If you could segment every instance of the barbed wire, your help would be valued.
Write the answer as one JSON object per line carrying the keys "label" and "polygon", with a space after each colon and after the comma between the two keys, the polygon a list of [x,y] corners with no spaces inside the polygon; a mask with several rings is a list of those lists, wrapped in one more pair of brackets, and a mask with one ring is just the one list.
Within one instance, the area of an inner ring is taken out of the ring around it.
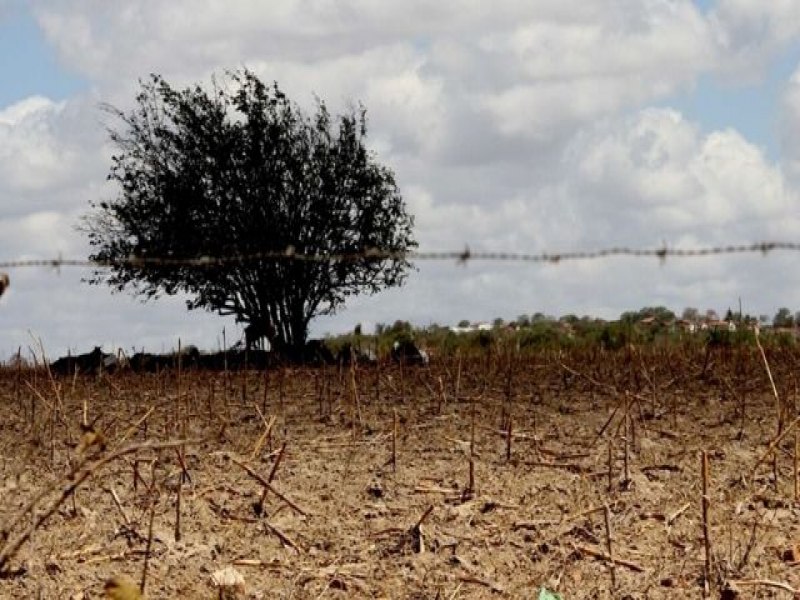
{"label": "barbed wire", "polygon": [[198,268],[244,264],[252,262],[278,260],[321,262],[354,262],[363,260],[454,261],[460,264],[476,261],[536,263],[556,264],[569,261],[592,260],[615,257],[656,258],[664,262],[667,258],[684,258],[755,253],[766,255],[773,251],[787,251],[800,252],[800,242],[771,241],[746,244],[684,248],[664,246],[657,248],[610,247],[596,250],[555,252],[527,253],[500,251],[472,251],[468,246],[459,251],[411,251],[401,252],[372,248],[350,253],[299,253],[291,246],[280,252],[276,251],[218,257],[204,256],[187,258],[131,256],[111,261],[65,258],[0,260],[0,269],[43,267],[58,269],[65,267],[99,268],[163,266],[192,267]]}

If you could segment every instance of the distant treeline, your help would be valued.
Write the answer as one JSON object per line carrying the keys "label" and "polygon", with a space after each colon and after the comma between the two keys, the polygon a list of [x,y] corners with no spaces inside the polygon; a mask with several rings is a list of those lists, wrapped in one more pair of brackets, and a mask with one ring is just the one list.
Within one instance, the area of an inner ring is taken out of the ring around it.
{"label": "distant treeline", "polygon": [[[800,315],[792,315],[788,309],[781,309],[771,323],[766,317],[741,316],[730,311],[720,320],[712,310],[702,314],[692,309],[686,309],[680,319],[665,307],[648,307],[637,311],[624,312],[618,320],[605,320],[587,316],[566,315],[558,318],[537,314],[507,322],[499,318],[490,323],[461,322],[455,327],[439,326],[415,327],[407,321],[398,320],[391,324],[378,324],[373,334],[365,334],[358,324],[351,333],[309,341],[299,356],[280,357],[268,351],[258,350],[244,351],[237,345],[228,350],[208,353],[189,345],[179,353],[153,354],[142,352],[131,355],[105,353],[99,347],[86,354],[68,355],[50,364],[53,373],[66,375],[76,372],[114,371],[123,368],[141,372],[151,372],[177,368],[179,360],[183,367],[213,370],[264,369],[282,364],[343,365],[354,360],[361,364],[390,361],[427,365],[428,360],[457,354],[468,355],[498,348],[519,351],[586,349],[620,350],[628,346],[659,345],[692,347],[754,345],[757,337],[765,347],[800,347]],[[36,366],[25,357],[13,357],[5,366]]]}
{"label": "distant treeline", "polygon": [[568,315],[558,318],[538,314],[531,317],[521,317],[510,323],[497,318],[491,323],[471,324],[464,320],[456,327],[433,325],[416,328],[406,321],[397,321],[391,325],[379,324],[372,335],[364,335],[358,325],[353,333],[329,337],[326,342],[334,353],[347,343],[355,347],[369,347],[380,356],[386,355],[397,340],[412,340],[418,345],[429,350],[433,356],[482,350],[497,344],[511,345],[519,349],[549,349],[583,347],[615,350],[630,345],[660,344],[721,345],[754,344],[757,334],[764,345],[794,346],[800,337],[799,319],[795,319],[787,309],[780,310],[773,324],[763,317],[757,318],[747,315],[740,316],[729,311],[722,320],[711,310],[702,315],[688,308],[680,318],[662,306],[623,313],[619,320],[605,320],[587,316]]}

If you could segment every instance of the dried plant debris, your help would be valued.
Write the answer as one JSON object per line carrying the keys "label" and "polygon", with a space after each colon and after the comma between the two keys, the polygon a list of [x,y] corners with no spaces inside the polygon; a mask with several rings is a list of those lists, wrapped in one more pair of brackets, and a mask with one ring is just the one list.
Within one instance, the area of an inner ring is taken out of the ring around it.
{"label": "dried plant debris", "polygon": [[[707,582],[710,597],[776,597],[797,587],[791,571],[800,563],[800,518],[792,473],[795,461],[792,402],[800,347],[764,348],[781,406],[766,375],[763,357],[751,348],[640,348],[598,353],[577,347],[556,354],[497,346],[473,356],[442,357],[422,368],[383,364],[346,370],[276,367],[266,371],[167,370],[143,374],[125,372],[61,377],[21,365],[0,368],[0,598],[141,598],[136,582],[145,580],[150,598],[565,598],[675,598],[700,596]],[[703,533],[701,455],[707,456],[707,548]],[[397,471],[385,466],[395,443]],[[101,415],[102,427],[87,424],[91,415]],[[339,412],[352,418],[335,421],[324,417]],[[507,460],[509,435],[513,437],[513,461]],[[356,417],[355,384],[363,422]],[[709,577],[704,577],[706,551],[710,557]]]}
{"label": "dried plant debris", "polygon": [[104,588],[105,597],[110,600],[142,600],[142,596],[138,587],[130,580],[124,576],[115,576],[106,581]]}

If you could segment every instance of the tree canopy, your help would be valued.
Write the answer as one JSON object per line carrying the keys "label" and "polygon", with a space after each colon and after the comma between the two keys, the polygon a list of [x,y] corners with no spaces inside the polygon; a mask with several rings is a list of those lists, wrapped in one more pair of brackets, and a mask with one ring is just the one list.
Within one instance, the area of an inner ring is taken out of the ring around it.
{"label": "tree canopy", "polygon": [[789,328],[794,326],[795,322],[791,310],[785,307],[781,307],[777,312],[773,320],[773,326],[777,328]]}
{"label": "tree canopy", "polygon": [[[97,269],[88,281],[95,284],[105,283],[117,290],[129,289],[146,298],[182,292],[189,294],[188,306],[234,316],[266,335],[275,349],[288,352],[303,347],[312,317],[334,312],[350,296],[402,284],[411,265],[404,254],[416,246],[413,236],[413,218],[407,211],[391,169],[379,163],[366,146],[367,124],[363,106],[334,118],[320,99],[312,116],[308,116],[274,84],[268,86],[249,70],[228,73],[222,86],[215,81],[210,92],[199,85],[178,91],[158,74],[143,82],[131,112],[106,106],[118,123],[108,131],[116,150],[108,178],[119,187],[117,197],[94,204],[84,221],[93,253],[91,259],[111,266]],[[187,264],[181,259],[194,259],[212,257],[208,264]]]}

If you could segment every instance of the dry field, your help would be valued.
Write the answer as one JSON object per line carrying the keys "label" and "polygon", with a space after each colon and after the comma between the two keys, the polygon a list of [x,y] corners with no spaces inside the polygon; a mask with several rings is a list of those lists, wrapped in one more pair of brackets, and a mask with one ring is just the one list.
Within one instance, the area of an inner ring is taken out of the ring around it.
{"label": "dry field", "polygon": [[[521,355],[496,350],[468,359],[443,359],[428,367],[376,367],[272,370],[266,373],[163,372],[51,380],[44,371],[0,371],[0,598],[101,598],[107,578],[123,574],[138,584],[145,570],[147,598],[217,598],[211,574],[230,565],[243,576],[246,585],[228,598],[537,598],[542,585],[566,598],[702,598],[706,562],[710,598],[738,597],[721,589],[734,580],[740,598],[789,598],[800,584],[800,506],[795,500],[796,351],[775,349],[766,352],[776,384],[777,400],[758,348],[713,351],[655,348],[607,353],[578,351]],[[703,529],[703,452],[707,463],[707,544]]]}

